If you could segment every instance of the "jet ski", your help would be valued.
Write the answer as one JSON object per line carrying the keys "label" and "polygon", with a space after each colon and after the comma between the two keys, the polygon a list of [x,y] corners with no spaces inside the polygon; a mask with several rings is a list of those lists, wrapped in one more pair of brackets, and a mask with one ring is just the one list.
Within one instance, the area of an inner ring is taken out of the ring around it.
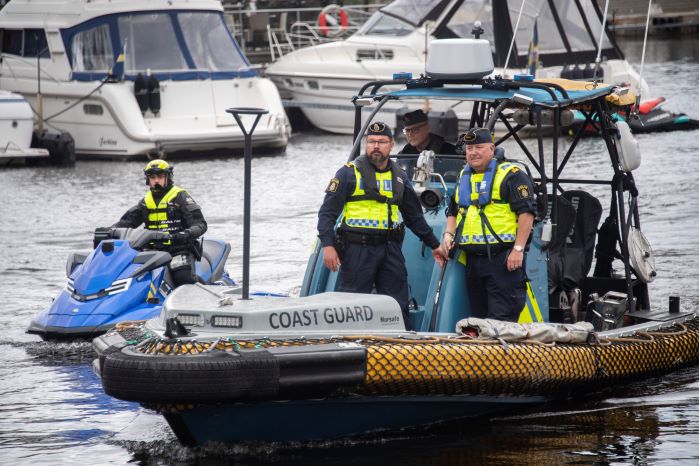
{"label": "jet ski", "polygon": [[[663,109],[662,105],[666,98],[660,97],[655,99],[651,99],[641,102],[639,106],[639,111],[630,117],[628,123],[633,134],[647,133],[669,131],[698,129],[699,125],[698,120],[689,117],[688,115],[680,113],[674,113]],[[599,135],[600,126],[595,118],[593,124],[589,121],[587,122],[585,116],[581,111],[574,110],[574,123],[567,129],[568,135],[574,136],[582,125],[586,126],[582,135],[587,136]],[[614,122],[626,120],[626,115],[621,112],[610,114]]]}
{"label": "jet ski", "polygon": [[[95,233],[94,251],[72,252],[66,262],[67,283],[48,308],[38,314],[29,325],[26,333],[39,335],[45,340],[60,340],[80,338],[93,338],[105,332],[119,322],[148,319],[159,314],[166,296],[175,288],[168,267],[172,257],[168,252],[154,249],[154,245],[170,239],[167,233],[149,230],[124,228],[98,228]],[[223,240],[204,238],[201,242],[201,257],[195,262],[195,271],[198,281],[204,284],[236,285],[224,268],[231,246]]]}

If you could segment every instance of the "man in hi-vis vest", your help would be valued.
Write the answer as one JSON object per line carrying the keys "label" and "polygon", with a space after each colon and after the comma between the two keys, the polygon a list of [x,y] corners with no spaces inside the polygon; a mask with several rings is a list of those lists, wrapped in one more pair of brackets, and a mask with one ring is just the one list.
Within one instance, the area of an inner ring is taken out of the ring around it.
{"label": "man in hi-vis vest", "polygon": [[119,221],[111,226],[117,228],[135,228],[143,224],[149,229],[170,234],[170,240],[153,246],[158,249],[166,250],[173,256],[169,266],[173,281],[176,286],[189,283],[195,283],[194,268],[194,257],[197,252],[195,239],[206,232],[207,226],[200,207],[184,189],[173,185],[173,167],[166,161],[158,159],[149,162],[143,170],[149,190],[141,201],[125,213]]}
{"label": "man in hi-vis vest", "polygon": [[459,184],[446,212],[447,220],[443,236],[442,248],[445,253],[455,246],[466,252],[467,289],[473,316],[516,322],[525,304],[526,296],[525,251],[532,228],[536,209],[532,179],[515,164],[494,157],[495,149],[491,133],[487,128],[471,128],[462,138],[466,144],[466,155],[467,165],[460,175]]}
{"label": "man in hi-vis vest", "polygon": [[[441,264],[445,263],[439,243],[425,219],[419,200],[405,172],[388,158],[394,145],[392,131],[384,122],[374,122],[369,126],[366,137],[366,153],[341,168],[331,180],[326,190],[326,194],[318,215],[318,234],[323,250],[324,265],[333,272],[340,268],[337,291],[370,293],[374,284],[378,293],[390,296],[398,302],[402,310],[406,329],[411,329],[408,311],[409,294],[405,262],[401,249],[404,233],[404,224],[432,249],[433,256]],[[342,216],[337,232],[333,229],[341,212]]]}

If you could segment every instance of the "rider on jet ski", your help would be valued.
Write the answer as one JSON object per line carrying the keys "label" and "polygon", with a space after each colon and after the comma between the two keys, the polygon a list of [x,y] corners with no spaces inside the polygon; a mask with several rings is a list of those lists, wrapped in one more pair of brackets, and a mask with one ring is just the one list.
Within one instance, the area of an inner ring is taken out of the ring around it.
{"label": "rider on jet ski", "polygon": [[115,228],[135,228],[143,224],[149,229],[170,234],[170,239],[154,245],[155,249],[167,251],[173,256],[169,266],[173,281],[176,286],[195,282],[194,261],[201,256],[200,244],[196,239],[206,232],[207,226],[200,207],[185,190],[173,184],[173,167],[165,160],[157,159],[149,162],[143,170],[149,190],[141,201],[125,213],[118,222],[111,226]]}

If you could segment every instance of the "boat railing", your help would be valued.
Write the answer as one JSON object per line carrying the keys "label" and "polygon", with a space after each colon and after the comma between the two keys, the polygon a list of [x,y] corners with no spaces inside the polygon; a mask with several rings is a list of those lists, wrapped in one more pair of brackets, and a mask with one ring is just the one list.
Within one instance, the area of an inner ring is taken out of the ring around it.
{"label": "boat railing", "polygon": [[249,54],[251,48],[255,47],[257,40],[257,33],[264,34],[267,40],[267,44],[259,44],[269,48],[271,61],[275,60],[286,54],[301,48],[341,40],[351,35],[358,30],[375,11],[385,5],[381,3],[373,3],[365,5],[348,5],[341,7],[347,16],[347,25],[342,27],[336,26],[329,26],[322,28],[318,23],[318,18],[323,11],[324,7],[300,8],[241,9],[236,5],[224,5],[224,11],[228,18],[227,22],[232,33],[243,49],[244,53]]}
{"label": "boat railing", "polygon": [[[13,79],[17,79],[17,76],[12,66],[12,61],[15,60],[23,63],[23,64],[33,68],[36,70],[37,67],[36,58],[29,59],[15,55],[11,54],[0,53],[0,68],[4,69],[6,67],[8,71],[11,75]],[[39,67],[43,80],[44,76],[56,83],[62,82],[46,70],[46,69]],[[12,58],[12,60],[8,60],[7,58]]]}

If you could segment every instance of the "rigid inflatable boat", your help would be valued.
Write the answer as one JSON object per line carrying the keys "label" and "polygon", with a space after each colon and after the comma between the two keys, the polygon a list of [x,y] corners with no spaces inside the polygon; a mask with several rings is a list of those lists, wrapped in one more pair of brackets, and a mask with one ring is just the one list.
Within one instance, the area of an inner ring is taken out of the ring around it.
{"label": "rigid inflatable boat", "polygon": [[[407,263],[413,331],[406,331],[398,303],[386,295],[335,292],[337,273],[324,268],[318,243],[310,256],[299,297],[240,299],[240,290],[198,284],[178,288],[168,296],[159,317],[145,321],[123,323],[93,342],[98,355],[93,366],[109,396],[138,403],[163,415],[180,441],[187,445],[248,440],[285,441],[332,438],[433,423],[531,406],[674,370],[698,362],[698,318],[696,310],[681,310],[676,297],[670,297],[669,309],[651,309],[648,286],[656,274],[652,250],[642,234],[633,172],[640,164],[639,150],[627,124],[610,120],[609,115],[632,104],[622,90],[592,82],[585,90],[568,89],[567,81],[485,80],[494,64],[437,60],[428,63],[428,76],[366,83],[355,98],[355,140],[349,159],[359,155],[362,136],[383,104],[391,100],[458,99],[473,102],[472,126],[493,126],[498,119],[509,131],[494,142],[499,146],[511,137],[517,142],[531,168],[540,208],[527,255],[528,297],[517,324],[473,318],[465,286],[464,257],[457,256],[441,269],[417,238],[408,231],[401,247]],[[397,157],[419,194],[427,220],[439,237],[444,225],[444,207],[454,188],[465,158],[424,152],[418,157]],[[598,117],[607,130],[601,133],[614,175],[607,179],[560,177],[568,161],[574,156],[583,130],[577,132],[560,158],[558,136],[545,143],[543,134],[558,135],[562,124],[571,124],[571,109],[582,110],[587,120]],[[609,211],[603,223],[601,201],[585,190],[564,190],[570,182],[580,186],[594,184],[610,186]],[[461,39],[443,45],[461,48],[447,53],[486,56],[487,41]],[[536,128],[538,151],[533,155],[517,134],[526,128]],[[513,157],[498,149],[497,157]]]}

